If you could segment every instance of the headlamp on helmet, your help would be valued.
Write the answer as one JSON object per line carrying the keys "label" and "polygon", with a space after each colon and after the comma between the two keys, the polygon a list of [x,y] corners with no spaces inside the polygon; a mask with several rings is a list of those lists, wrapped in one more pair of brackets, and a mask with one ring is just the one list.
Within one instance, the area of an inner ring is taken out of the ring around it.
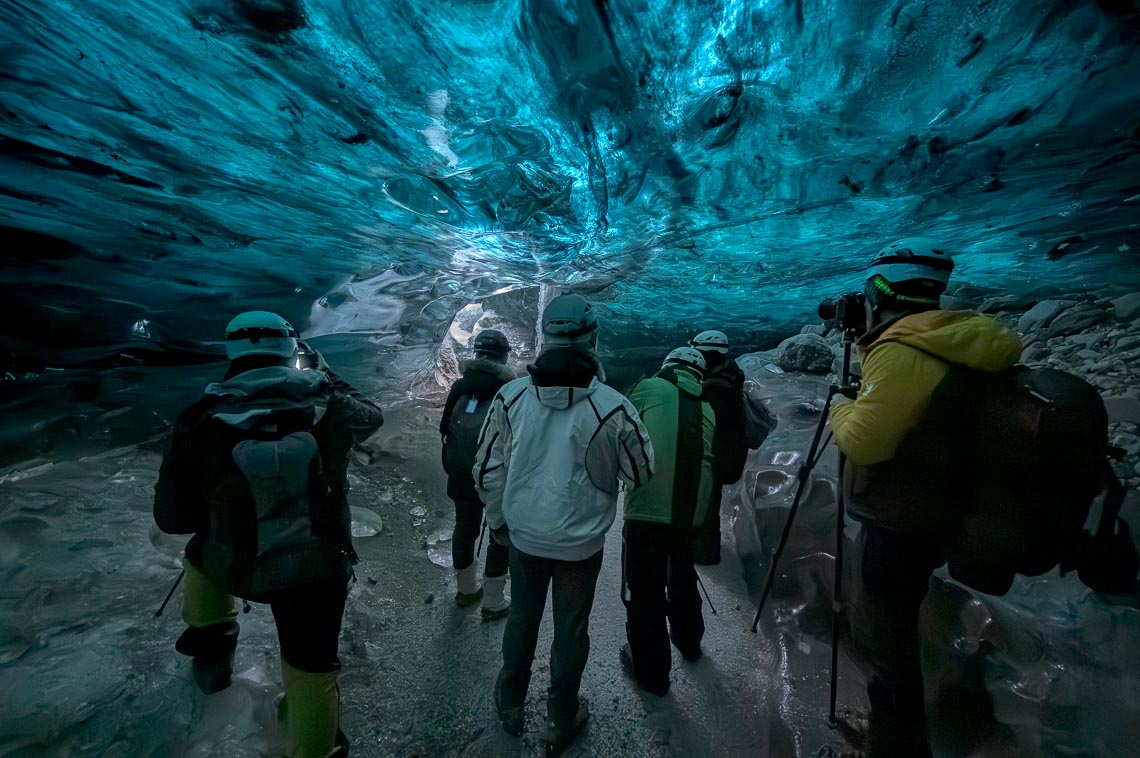
{"label": "headlamp on helmet", "polygon": [[262,355],[291,358],[297,350],[297,332],[291,324],[282,317],[274,313],[265,311],[253,311],[239,314],[226,326],[225,339],[227,357],[232,361],[238,358],[257,355]]}

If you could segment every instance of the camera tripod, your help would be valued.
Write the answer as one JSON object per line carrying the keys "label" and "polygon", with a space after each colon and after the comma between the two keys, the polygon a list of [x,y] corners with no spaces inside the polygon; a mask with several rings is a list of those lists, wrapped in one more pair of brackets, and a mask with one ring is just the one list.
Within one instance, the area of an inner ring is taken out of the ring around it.
{"label": "camera tripod", "polygon": [[[772,562],[751,629],[753,633],[757,633],[759,621],[777,575],[779,561],[789,539],[794,520],[798,511],[805,488],[812,471],[823,454],[820,444],[834,397],[839,394],[854,398],[857,389],[850,378],[851,351],[857,332],[847,327],[844,331],[844,350],[841,383],[831,385],[808,453],[797,473],[798,485],[780,540],[772,556]],[[837,496],[836,538],[834,578],[832,605],[832,646],[830,684],[829,721],[832,727],[837,727],[840,723],[837,717],[837,676],[840,618],[842,612],[841,591],[845,513],[845,502],[843,488],[845,457],[840,451]],[[831,438],[831,434],[822,446],[825,450]]]}

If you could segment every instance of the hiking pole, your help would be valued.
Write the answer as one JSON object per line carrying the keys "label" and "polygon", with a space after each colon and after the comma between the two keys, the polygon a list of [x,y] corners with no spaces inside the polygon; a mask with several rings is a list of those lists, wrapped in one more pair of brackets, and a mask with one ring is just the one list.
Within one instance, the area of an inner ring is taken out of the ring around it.
{"label": "hiking pole", "polygon": [[481,554],[482,547],[487,528],[487,521],[485,516],[484,518],[482,528],[477,549],[476,553],[476,557],[479,557]]}
{"label": "hiking pole", "polygon": [[171,599],[175,591],[180,584],[185,574],[185,570],[183,569],[178,576],[161,605],[154,615],[156,617],[160,617]]}
{"label": "hiking pole", "polygon": [[708,603],[710,610],[713,615],[717,615],[717,612],[711,601],[711,599],[701,579],[699,574],[697,574],[697,582],[700,588],[704,594],[707,603]]}

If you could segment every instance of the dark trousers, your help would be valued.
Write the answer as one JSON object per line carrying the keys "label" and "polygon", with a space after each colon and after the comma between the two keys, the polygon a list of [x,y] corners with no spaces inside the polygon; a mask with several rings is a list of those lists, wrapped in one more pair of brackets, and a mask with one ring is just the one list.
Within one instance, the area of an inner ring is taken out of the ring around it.
{"label": "dark trousers", "polygon": [[670,638],[681,653],[691,659],[699,649],[705,628],[701,610],[702,604],[693,563],[693,531],[662,524],[630,520],[624,525],[622,564],[623,600],[627,613],[627,637],[632,653],[636,678],[653,689],[668,687],[671,664]]}
{"label": "dark trousers", "polygon": [[336,585],[307,588],[299,588],[286,594],[270,603],[277,629],[282,658],[297,670],[313,673],[326,673],[338,671],[340,667],[337,651],[347,594],[347,586]]}
{"label": "dark trousers", "polygon": [[708,512],[703,523],[693,530],[694,538],[694,557],[696,561],[705,564],[714,564],[719,562],[721,557],[721,521],[720,516],[722,501],[722,484],[715,481]]}
{"label": "dark trousers", "polygon": [[590,649],[588,625],[602,562],[603,550],[582,561],[564,561],[528,555],[511,546],[509,555],[512,590],[512,601],[503,636],[503,666],[496,683],[496,702],[503,708],[522,707],[525,702],[548,590],[552,586],[554,635],[550,653],[551,684],[548,693],[548,718],[560,727],[568,725],[577,714],[579,687]]}
{"label": "dark trousers", "polygon": [[861,583],[852,608],[852,633],[856,654],[869,670],[868,695],[870,706],[868,754],[873,758],[901,756],[930,756],[918,635],[919,609],[927,592],[932,571],[944,562],[943,549],[934,538],[896,532],[863,525],[856,548],[860,556]]}
{"label": "dark trousers", "polygon": [[[477,494],[473,493],[468,496],[453,498],[455,505],[455,527],[452,539],[453,566],[457,569],[462,569],[474,564],[476,544],[480,536],[484,506]],[[508,572],[508,551],[488,536],[483,542],[487,547],[485,570],[485,577],[500,577]]]}

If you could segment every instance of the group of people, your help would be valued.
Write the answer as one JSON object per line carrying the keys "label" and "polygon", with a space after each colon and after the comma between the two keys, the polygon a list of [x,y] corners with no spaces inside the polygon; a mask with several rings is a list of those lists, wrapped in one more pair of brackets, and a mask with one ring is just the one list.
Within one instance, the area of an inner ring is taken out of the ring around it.
{"label": "group of people", "polygon": [[[606,374],[597,354],[598,321],[593,305],[577,294],[554,297],[541,314],[542,349],[525,377],[513,378],[505,366],[510,347],[503,333],[485,329],[474,338],[475,359],[461,363],[462,376],[449,392],[440,426],[449,491],[457,511],[453,540],[458,606],[482,601],[484,618],[508,617],[503,635],[503,666],[495,686],[495,703],[503,730],[519,736],[525,723],[523,710],[548,591],[552,594],[555,624],[545,742],[555,751],[572,741],[588,717],[588,703],[578,692],[589,651],[588,627],[607,534],[616,517],[619,494],[625,489],[621,595],[627,609],[628,643],[620,651],[622,665],[644,690],[663,696],[669,689],[670,639],[687,661],[699,660],[704,627],[694,565],[696,549],[713,535],[715,549],[705,548],[705,561],[719,561],[719,486],[740,478],[746,452],[742,438],[743,373],[728,356],[728,338],[720,331],[704,331],[684,346],[669,353],[657,374],[638,383],[626,397],[604,383]],[[478,587],[474,548],[484,507],[490,536],[483,587]],[[502,594],[509,568],[511,599]]]}
{"label": "group of people", "polygon": [[[448,487],[456,512],[453,555],[459,607],[480,606],[484,619],[506,618],[494,703],[503,731],[519,736],[547,593],[552,589],[554,628],[544,742],[554,752],[571,744],[589,717],[588,702],[578,693],[590,646],[588,627],[607,535],[624,492],[621,594],[627,613],[627,644],[617,653],[627,674],[645,691],[664,696],[670,688],[671,643],[687,662],[701,658],[704,626],[695,564],[720,560],[720,488],[740,478],[745,462],[743,373],[730,357],[726,334],[707,330],[668,354],[657,373],[637,383],[626,396],[609,386],[597,353],[598,321],[595,306],[577,294],[554,297],[541,315],[542,348],[526,375],[515,378],[505,365],[511,347],[502,333],[483,329],[445,404],[440,428]],[[270,604],[279,631],[285,690],[282,714],[293,755],[347,754],[347,741],[339,730],[336,645],[353,560],[345,472],[348,449],[382,424],[380,410],[335,376],[283,318],[257,311],[234,318],[225,334],[230,371],[178,419],[156,488],[155,519],[164,532],[195,534],[186,550],[183,616],[188,625],[176,648],[194,659],[195,678],[206,692],[228,686],[237,633],[234,596]],[[865,748],[870,756],[928,756],[916,618],[932,571],[940,562],[937,538],[921,520],[921,493],[869,486],[905,445],[949,362],[997,372],[1015,363],[1021,350],[1018,337],[989,317],[938,309],[954,263],[936,242],[912,237],[883,249],[866,271],[861,393],[833,408],[830,419],[837,444],[857,471],[850,499],[853,515],[863,521],[860,550],[861,583],[852,618],[857,655],[869,666],[870,727]],[[483,518],[489,533],[483,581],[479,581],[475,547]]]}

